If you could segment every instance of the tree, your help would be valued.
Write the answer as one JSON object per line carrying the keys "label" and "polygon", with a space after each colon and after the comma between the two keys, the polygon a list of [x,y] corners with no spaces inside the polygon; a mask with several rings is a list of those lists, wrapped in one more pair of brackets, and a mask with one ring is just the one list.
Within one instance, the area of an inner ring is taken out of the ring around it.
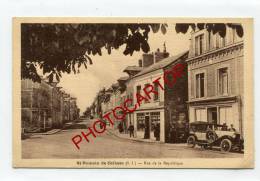
{"label": "tree", "polygon": [[89,107],[88,106],[83,114],[85,117],[90,118],[91,116],[91,108]]}
{"label": "tree", "polygon": [[[37,72],[36,66],[39,65],[44,74],[48,74],[49,81],[52,82],[55,76],[58,82],[63,73],[75,73],[79,72],[79,68],[83,65],[87,68],[87,64],[93,64],[90,55],[102,55],[101,49],[105,48],[110,55],[111,51],[125,45],[124,55],[131,55],[136,51],[142,50],[145,54],[150,51],[150,47],[148,43],[149,34],[150,32],[157,33],[160,29],[163,34],[167,33],[168,24],[39,24],[35,23],[33,24],[23,23],[21,26],[21,78],[28,78],[39,82],[41,79]],[[191,27],[194,31],[196,28],[201,29],[205,28],[214,34],[219,33],[223,38],[226,34],[226,25],[235,29],[239,37],[243,37],[243,27],[239,24],[208,23],[188,24],[179,23],[174,26],[177,33],[186,33]]]}

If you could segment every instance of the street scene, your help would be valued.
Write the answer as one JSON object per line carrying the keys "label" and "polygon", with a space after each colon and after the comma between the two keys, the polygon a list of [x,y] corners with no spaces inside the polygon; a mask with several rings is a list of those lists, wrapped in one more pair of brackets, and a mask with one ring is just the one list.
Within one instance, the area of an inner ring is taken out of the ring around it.
{"label": "street scene", "polygon": [[22,38],[21,83],[21,142],[23,159],[44,159],[52,158],[56,159],[97,158],[241,158],[244,154],[244,95],[244,63],[244,50],[243,27],[236,23],[217,23],[131,24],[25,24],[21,24]]}
{"label": "street scene", "polygon": [[[189,148],[184,144],[179,144],[175,145],[171,144],[160,144],[153,142],[143,142],[135,140],[126,139],[118,136],[110,130],[105,134],[98,136],[94,141],[86,142],[82,142],[80,150],[75,150],[71,143],[71,137],[75,134],[82,131],[86,131],[86,129],[71,129],[67,130],[63,130],[59,132],[52,135],[35,135],[28,139],[22,142],[23,146],[22,154],[23,158],[33,159],[34,158],[40,158],[67,159],[80,158],[84,159],[89,158],[134,158],[222,158],[226,157],[231,158],[243,157],[243,154],[237,153],[224,153],[220,152],[217,148],[210,150],[205,150],[200,147],[194,148]],[[85,125],[89,123],[83,121],[79,124]]]}

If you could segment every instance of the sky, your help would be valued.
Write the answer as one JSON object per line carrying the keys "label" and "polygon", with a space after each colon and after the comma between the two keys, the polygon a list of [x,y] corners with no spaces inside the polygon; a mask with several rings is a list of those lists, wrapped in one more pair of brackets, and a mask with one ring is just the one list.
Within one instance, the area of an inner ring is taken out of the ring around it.
{"label": "sky", "polygon": [[[121,46],[118,50],[112,50],[112,52],[109,56],[104,48],[102,52],[102,56],[97,55],[95,56],[91,56],[93,64],[88,66],[87,70],[83,65],[80,69],[80,73],[76,74],[63,74],[58,86],[64,87],[62,89],[69,93],[73,96],[77,98],[77,104],[80,109],[80,113],[84,112],[87,107],[91,105],[95,97],[97,92],[104,87],[108,88],[111,84],[116,83],[119,78],[128,74],[122,72],[127,66],[134,65],[138,65],[138,60],[142,57],[143,51],[135,52],[131,57],[130,55],[126,56],[123,53],[125,46]],[[188,32],[185,34],[180,33],[178,34],[175,32],[174,25],[168,25],[167,33],[164,35],[159,31],[158,33],[154,33],[150,32],[148,41],[150,46],[150,52],[155,52],[159,48],[163,51],[163,45],[165,41],[167,51],[173,56],[181,52],[185,51],[189,49],[190,42],[189,41],[190,37],[190,33]]]}

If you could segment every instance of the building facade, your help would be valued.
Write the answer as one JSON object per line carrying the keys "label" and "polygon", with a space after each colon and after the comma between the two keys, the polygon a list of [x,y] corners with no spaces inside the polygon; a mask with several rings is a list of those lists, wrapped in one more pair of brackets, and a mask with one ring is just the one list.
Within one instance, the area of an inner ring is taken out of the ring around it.
{"label": "building facade", "polygon": [[188,67],[188,85],[189,98],[188,102],[189,112],[189,118],[190,122],[197,121],[202,121],[222,124],[226,123],[229,128],[232,124],[235,129],[241,133],[243,132],[243,74],[243,40],[237,36],[235,30],[227,26],[226,36],[223,38],[218,33],[214,34],[212,32],[208,32],[206,29],[194,31],[191,35],[191,40],[189,57],[187,61]]}
{"label": "building facade", "polygon": [[51,114],[51,105],[52,91],[52,87],[44,81],[40,83],[33,82],[32,80],[27,79],[23,79],[21,82],[21,116],[23,132],[30,131],[43,131],[51,128],[52,127]]}
{"label": "building facade", "polygon": [[75,120],[79,117],[79,110],[76,103],[76,99],[71,101],[70,96],[63,91],[61,91],[61,87],[57,87],[57,83],[49,83],[43,79],[42,79],[40,83],[31,81],[30,79],[22,79],[21,82],[21,112],[22,128],[23,132],[38,132],[47,131],[54,128],[63,128],[64,123]]}
{"label": "building facade", "polygon": [[[134,81],[130,80],[143,69],[142,64],[142,60],[139,60],[139,66],[129,66],[125,68],[123,72],[127,73],[128,74],[128,78],[125,83],[126,91],[126,99],[130,99],[133,100],[134,96]],[[134,113],[127,113],[126,118],[125,117],[126,121],[127,128],[131,125],[135,124],[134,123]],[[133,102],[130,102],[126,105],[130,108],[128,109],[133,109],[134,107],[134,106]]]}
{"label": "building facade", "polygon": [[66,123],[70,121],[70,95],[64,92],[63,93],[63,117],[62,115],[64,122],[65,123]]}
{"label": "building facade", "polygon": [[[188,99],[187,83],[188,85],[187,76],[183,76],[183,78],[178,79],[176,83],[173,87],[169,87],[163,80],[165,71],[171,69],[178,63],[186,64],[185,60],[187,59],[188,55],[188,50],[182,53],[172,57],[164,58],[146,67],[144,67],[142,71],[136,75],[131,79],[135,96],[138,93],[143,94],[143,88],[149,85],[153,85],[155,90],[158,92],[158,95],[154,94],[150,97],[149,101],[144,101],[133,114],[133,122],[135,129],[135,133],[136,137],[147,139],[155,140],[160,140],[162,142],[172,142],[176,141],[172,136],[178,129],[171,129],[179,123],[179,125],[183,124],[185,126],[178,126],[186,128],[185,127],[188,121],[186,102]],[[160,78],[160,84],[164,86],[164,90],[160,89],[158,84],[153,83],[153,81]],[[155,128],[157,130],[159,125],[159,139],[157,137],[155,133]],[[135,99],[134,105],[137,103]],[[154,62],[154,59],[150,60]]]}
{"label": "building facade", "polygon": [[70,120],[72,121],[76,121],[79,117],[79,111],[77,105],[77,99],[74,97],[70,97]]}

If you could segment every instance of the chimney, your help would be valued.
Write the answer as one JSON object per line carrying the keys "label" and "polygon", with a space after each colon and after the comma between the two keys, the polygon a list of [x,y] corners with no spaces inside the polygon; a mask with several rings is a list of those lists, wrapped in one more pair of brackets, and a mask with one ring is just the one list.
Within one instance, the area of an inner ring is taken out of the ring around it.
{"label": "chimney", "polygon": [[160,51],[159,47],[155,53],[155,61],[156,63],[160,61],[165,58],[169,57],[169,53],[167,52],[165,42],[164,43],[164,48],[163,52],[160,52]]}
{"label": "chimney", "polygon": [[152,53],[148,54],[143,54],[143,67],[147,67],[153,64],[154,62],[154,54]]}

